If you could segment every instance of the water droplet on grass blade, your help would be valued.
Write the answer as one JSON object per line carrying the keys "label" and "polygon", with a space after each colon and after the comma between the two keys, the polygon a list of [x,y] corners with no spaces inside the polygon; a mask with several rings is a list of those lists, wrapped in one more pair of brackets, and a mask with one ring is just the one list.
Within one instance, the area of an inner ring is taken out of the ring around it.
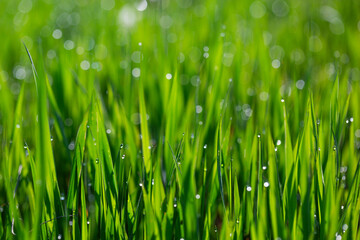
{"label": "water droplet on grass blade", "polygon": [[167,73],[166,76],[167,81],[168,80],[172,79],[172,74],[171,73]]}
{"label": "water droplet on grass blade", "polygon": [[252,189],[251,186],[247,186],[246,189],[249,193]]}
{"label": "water droplet on grass blade", "polygon": [[62,31],[59,29],[55,29],[52,34],[53,38],[56,39],[60,39],[62,36]]}
{"label": "water droplet on grass blade", "polygon": [[57,239],[60,239],[58,240],[62,239],[62,235],[60,233],[57,237]]}
{"label": "water droplet on grass blade", "polygon": [[81,69],[84,70],[85,70],[85,71],[90,69],[90,62],[86,60],[83,60],[80,64]]}
{"label": "water droplet on grass blade", "polygon": [[136,78],[140,77],[140,72],[141,74],[140,68],[136,68],[132,69],[132,76]]}
{"label": "water droplet on grass blade", "polygon": [[74,150],[75,146],[75,144],[72,140],[72,143],[71,141],[69,145],[68,146],[69,151],[70,150]]}
{"label": "water droplet on grass blade", "polygon": [[197,198],[195,199],[200,199],[200,195],[198,194],[197,193],[195,197]]}
{"label": "water droplet on grass blade", "polygon": [[146,10],[146,9],[148,5],[147,1],[146,0],[142,0],[141,2],[136,5],[136,9],[141,12]]}
{"label": "water droplet on grass blade", "polygon": [[269,187],[269,182],[264,182],[264,187],[267,187],[265,188]]}
{"label": "water droplet on grass blade", "polygon": [[272,66],[274,69],[278,69],[279,68],[281,64],[279,60],[278,59],[274,59],[272,62]]}

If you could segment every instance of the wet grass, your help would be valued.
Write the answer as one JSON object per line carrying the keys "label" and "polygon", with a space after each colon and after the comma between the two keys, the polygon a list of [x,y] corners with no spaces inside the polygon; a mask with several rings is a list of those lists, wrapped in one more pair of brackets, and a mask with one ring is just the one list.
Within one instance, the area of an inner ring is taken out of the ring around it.
{"label": "wet grass", "polygon": [[111,0],[93,1],[21,1],[0,2],[0,31],[7,34],[0,41],[0,239],[338,239],[359,239],[360,213],[360,110],[360,47],[360,2],[320,1],[180,1],[116,2]]}

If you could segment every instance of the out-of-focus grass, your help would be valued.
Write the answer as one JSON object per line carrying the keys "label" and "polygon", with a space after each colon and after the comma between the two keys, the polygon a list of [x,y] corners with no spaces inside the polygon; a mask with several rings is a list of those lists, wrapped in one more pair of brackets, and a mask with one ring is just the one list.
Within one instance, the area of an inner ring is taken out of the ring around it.
{"label": "out-of-focus grass", "polygon": [[358,239],[360,219],[360,175],[359,170],[360,128],[359,94],[360,64],[360,1],[230,1],[158,0],[130,2],[109,0],[91,1],[20,0],[0,2],[0,146],[0,239],[218,239]]}

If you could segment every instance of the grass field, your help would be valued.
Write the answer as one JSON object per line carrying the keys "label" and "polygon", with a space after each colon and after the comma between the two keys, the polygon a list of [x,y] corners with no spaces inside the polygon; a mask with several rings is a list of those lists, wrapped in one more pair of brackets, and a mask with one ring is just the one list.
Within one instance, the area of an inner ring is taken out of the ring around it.
{"label": "grass field", "polygon": [[360,239],[360,1],[264,0],[260,1],[210,0],[143,0],[135,1],[101,0],[19,0],[0,1],[0,239],[301,239]]}

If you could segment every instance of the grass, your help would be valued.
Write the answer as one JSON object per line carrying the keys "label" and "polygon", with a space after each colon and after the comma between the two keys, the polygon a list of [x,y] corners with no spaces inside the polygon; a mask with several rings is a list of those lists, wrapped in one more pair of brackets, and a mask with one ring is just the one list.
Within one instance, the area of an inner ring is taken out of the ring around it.
{"label": "grass", "polygon": [[107,0],[83,1],[22,0],[0,2],[0,31],[5,34],[0,41],[0,239],[338,239],[360,239],[360,110],[360,49],[358,45],[360,38],[360,2],[352,1],[229,1],[149,1],[131,2]]}

